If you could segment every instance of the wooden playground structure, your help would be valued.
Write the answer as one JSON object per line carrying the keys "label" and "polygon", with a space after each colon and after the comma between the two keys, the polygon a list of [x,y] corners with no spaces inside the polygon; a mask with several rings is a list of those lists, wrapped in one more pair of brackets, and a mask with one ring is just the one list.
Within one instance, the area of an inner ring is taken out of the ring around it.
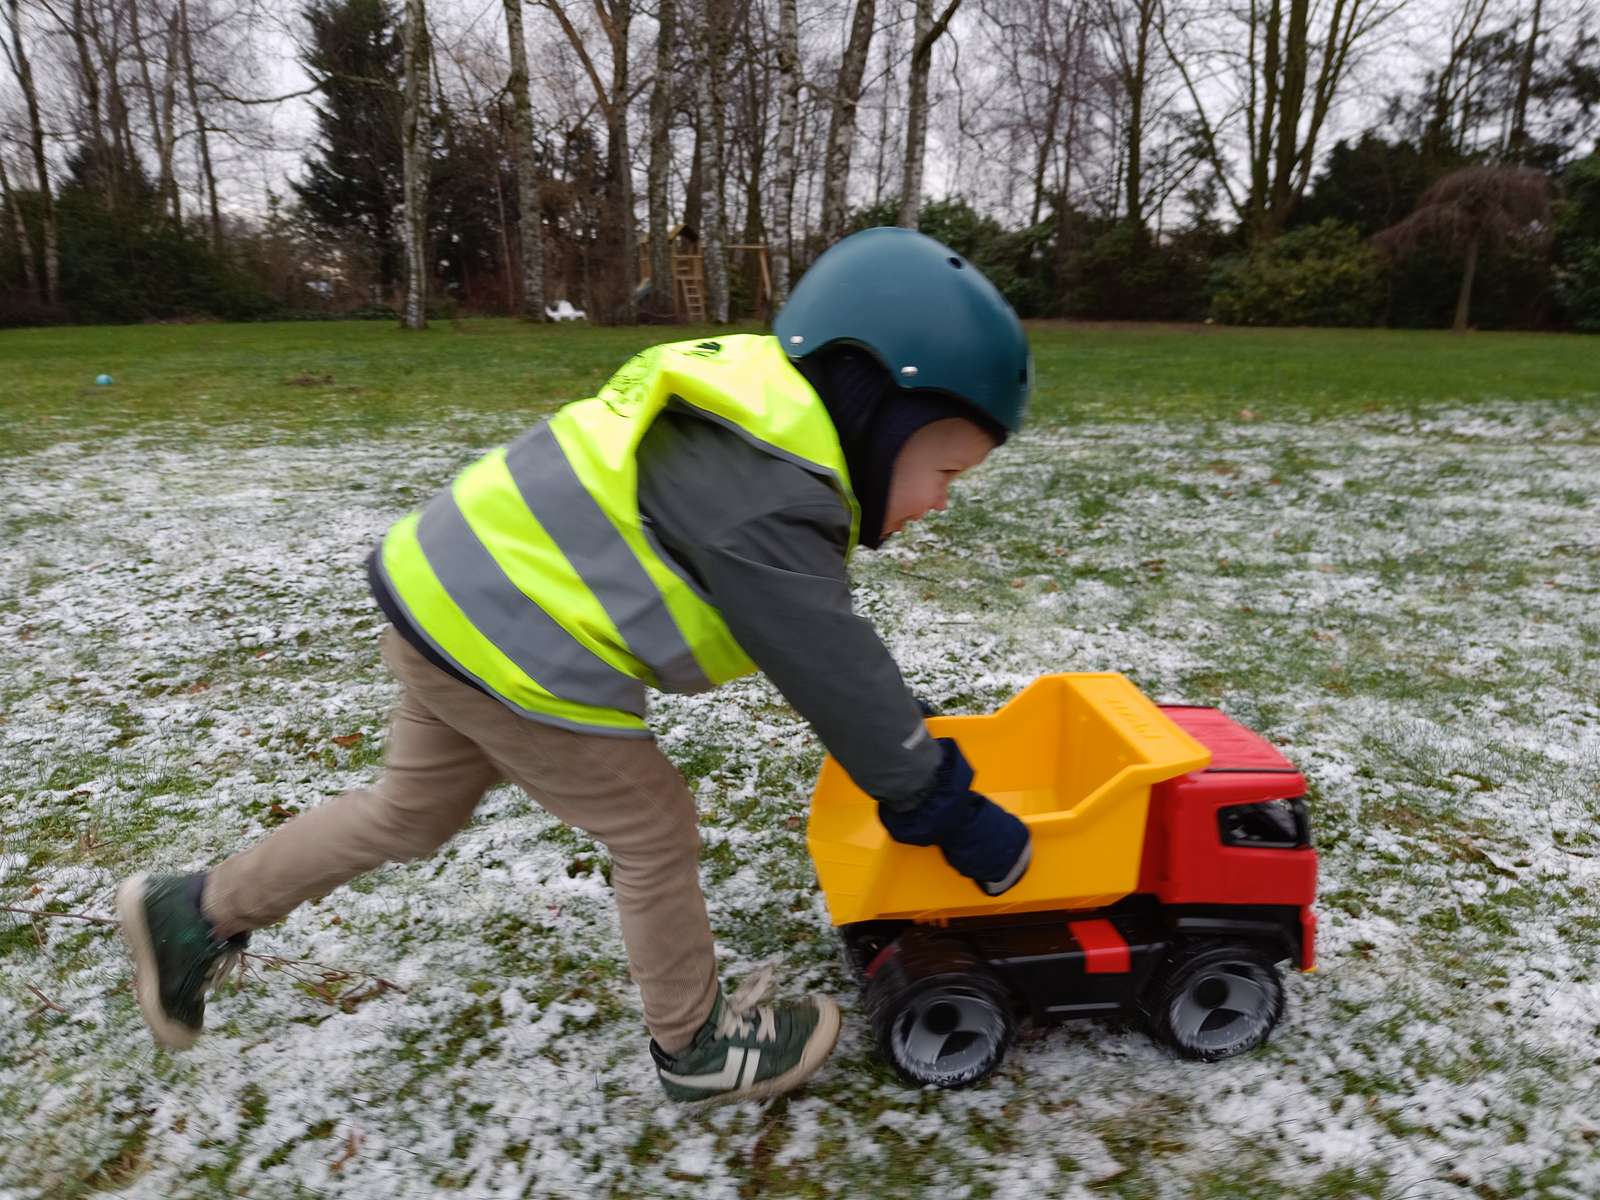
{"label": "wooden playground structure", "polygon": [[[704,259],[697,232],[681,223],[668,232],[668,240],[672,247],[672,295],[674,319],[679,322],[704,323],[708,319]],[[727,244],[726,249],[731,257],[736,252],[755,255],[760,269],[755,302],[758,309],[772,299],[772,282],[768,247],[764,244]],[[639,241],[639,286],[641,290],[650,283],[652,276],[649,236],[645,234]]]}

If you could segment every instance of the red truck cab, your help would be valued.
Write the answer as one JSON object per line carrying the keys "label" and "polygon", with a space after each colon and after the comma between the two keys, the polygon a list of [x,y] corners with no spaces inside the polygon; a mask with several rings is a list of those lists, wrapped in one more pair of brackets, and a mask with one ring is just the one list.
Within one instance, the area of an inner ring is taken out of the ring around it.
{"label": "red truck cab", "polygon": [[1138,890],[1167,906],[1293,909],[1300,930],[1290,957],[1301,970],[1314,969],[1316,854],[1312,849],[1304,777],[1274,746],[1213,707],[1162,705],[1162,712],[1213,753],[1207,768],[1156,785],[1152,790]]}

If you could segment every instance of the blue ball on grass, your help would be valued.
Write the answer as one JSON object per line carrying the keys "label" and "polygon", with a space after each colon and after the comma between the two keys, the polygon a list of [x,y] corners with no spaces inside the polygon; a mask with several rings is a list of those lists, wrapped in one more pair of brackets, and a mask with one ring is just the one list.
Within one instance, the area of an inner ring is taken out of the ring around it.
{"label": "blue ball on grass", "polygon": [[102,373],[95,378],[95,383],[100,386],[107,386],[113,383],[112,375]]}

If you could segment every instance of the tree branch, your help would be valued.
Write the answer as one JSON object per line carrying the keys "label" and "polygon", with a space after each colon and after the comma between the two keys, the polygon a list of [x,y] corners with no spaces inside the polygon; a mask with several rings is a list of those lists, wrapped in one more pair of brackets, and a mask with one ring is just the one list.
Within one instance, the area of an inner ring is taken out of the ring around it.
{"label": "tree branch", "polygon": [[585,70],[596,93],[598,104],[609,127],[612,117],[612,109],[607,92],[594,63],[580,35],[562,8],[559,0],[537,0],[538,4],[554,14]]}
{"label": "tree branch", "polygon": [[0,905],[0,912],[7,912],[34,918],[71,919],[100,925],[115,926],[120,925],[116,919],[77,913],[40,910],[31,910],[9,905]]}

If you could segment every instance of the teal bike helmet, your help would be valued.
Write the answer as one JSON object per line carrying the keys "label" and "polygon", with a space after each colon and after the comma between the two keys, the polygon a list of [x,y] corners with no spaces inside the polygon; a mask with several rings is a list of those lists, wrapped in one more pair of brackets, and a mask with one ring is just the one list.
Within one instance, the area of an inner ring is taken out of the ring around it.
{"label": "teal bike helmet", "polygon": [[821,255],[802,278],[774,321],[774,332],[791,360],[798,361],[834,345],[857,346],[874,355],[903,390],[934,390],[965,402],[1011,433],[1021,428],[1032,381],[1031,354],[1020,321],[1002,294],[974,265],[935,239],[910,229],[882,227],[864,230],[841,240]]}

